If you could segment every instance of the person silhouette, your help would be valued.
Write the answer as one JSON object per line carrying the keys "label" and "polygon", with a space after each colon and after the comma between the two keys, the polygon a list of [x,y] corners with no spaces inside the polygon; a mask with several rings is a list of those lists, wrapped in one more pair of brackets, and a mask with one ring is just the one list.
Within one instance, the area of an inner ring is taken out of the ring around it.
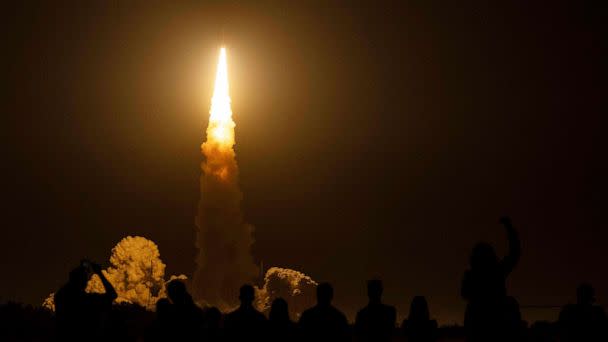
{"label": "person silhouette", "polygon": [[173,334],[173,320],[174,316],[173,311],[173,306],[168,298],[162,298],[157,301],[156,306],[155,318],[150,328],[146,332],[145,341],[167,341],[171,339]]}
{"label": "person silhouette", "polygon": [[560,335],[560,341],[568,342],[575,341],[579,342],[596,341],[608,341],[607,334],[608,325],[606,313],[602,307],[595,305],[595,290],[590,284],[584,283],[577,288],[577,303],[565,306],[560,313],[558,324]]}
{"label": "person silhouette", "polygon": [[265,316],[254,308],[253,303],[255,296],[255,291],[253,286],[246,284],[241,287],[239,296],[240,306],[235,310],[226,315],[225,320],[225,329],[227,340],[232,341],[243,341],[248,340],[257,341],[263,339],[266,328],[266,320]]}
{"label": "person silhouette", "polygon": [[183,341],[192,340],[200,340],[202,335],[204,322],[202,310],[195,304],[191,296],[188,292],[184,283],[180,280],[174,279],[167,284],[167,294],[172,304],[170,312],[173,316],[170,320],[174,339]]}
{"label": "person silhouette", "polygon": [[486,243],[478,243],[473,249],[470,260],[470,269],[465,272],[462,283],[461,295],[468,302],[465,314],[464,325],[468,341],[512,341],[519,338],[521,323],[521,317],[517,301],[513,298],[506,295],[506,279],[516,266],[519,261],[521,253],[520,242],[516,231],[513,227],[509,218],[503,217],[500,222],[506,230],[509,243],[509,251],[503,260],[499,260],[492,246]]}
{"label": "person silhouette", "polygon": [[411,303],[408,318],[403,321],[401,326],[403,333],[407,338],[407,341],[416,342],[431,342],[436,340],[437,328],[437,324],[436,320],[431,320],[430,317],[428,305],[425,296],[415,296]]}
{"label": "person silhouette", "polygon": [[390,341],[394,332],[396,321],[396,311],[394,307],[382,303],[381,299],[383,291],[383,285],[381,280],[374,279],[367,282],[367,292],[369,300],[368,305],[366,306],[357,313],[355,323],[355,335],[357,340],[362,341]]}
{"label": "person silhouette", "polygon": [[[112,308],[112,302],[118,297],[115,289],[102,273],[100,265],[84,259],[80,265],[70,272],[68,282],[58,290],[55,296],[57,327],[59,340],[67,341],[102,340]],[[85,291],[89,280],[95,273],[101,280],[105,293],[89,293]]]}
{"label": "person silhouette", "polygon": [[272,341],[292,341],[297,340],[297,328],[295,323],[290,319],[287,301],[282,298],[277,298],[272,302],[269,315],[267,340]]}
{"label": "person silhouette", "polygon": [[322,283],[317,286],[317,304],[313,307],[308,309],[303,312],[300,318],[299,323],[304,339],[310,341],[346,341],[349,339],[348,332],[348,323],[345,315],[331,304],[333,297],[333,287],[328,283]]}
{"label": "person silhouette", "polygon": [[219,341],[221,337],[221,333],[222,315],[221,311],[216,307],[208,307],[204,312],[205,323],[203,328],[204,332],[204,341]]}

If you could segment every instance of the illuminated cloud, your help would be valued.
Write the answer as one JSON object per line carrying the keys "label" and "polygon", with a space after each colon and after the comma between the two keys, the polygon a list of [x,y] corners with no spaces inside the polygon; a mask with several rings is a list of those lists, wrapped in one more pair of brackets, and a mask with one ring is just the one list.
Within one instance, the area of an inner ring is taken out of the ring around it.
{"label": "illuminated cloud", "polygon": [[[143,237],[137,236],[133,237],[129,236],[122,239],[112,250],[110,261],[111,266],[102,271],[108,280],[114,287],[118,295],[116,302],[120,303],[124,302],[138,304],[149,309],[153,309],[157,300],[166,297],[165,284],[165,265],[160,258],[159,249],[154,242]],[[86,291],[90,293],[103,293],[104,289],[100,279],[97,275],[93,275],[87,285]],[[44,307],[54,311],[54,294],[51,294],[43,303]],[[187,279],[183,274],[179,276],[171,276],[169,280],[176,279]]]}
{"label": "illuminated cloud", "polygon": [[272,267],[265,274],[263,287],[256,290],[256,305],[259,310],[265,312],[269,310],[274,299],[280,297],[286,300],[289,306],[290,315],[292,319],[298,318],[303,311],[316,303],[316,288],[318,284],[310,277],[296,270],[276,267]]}

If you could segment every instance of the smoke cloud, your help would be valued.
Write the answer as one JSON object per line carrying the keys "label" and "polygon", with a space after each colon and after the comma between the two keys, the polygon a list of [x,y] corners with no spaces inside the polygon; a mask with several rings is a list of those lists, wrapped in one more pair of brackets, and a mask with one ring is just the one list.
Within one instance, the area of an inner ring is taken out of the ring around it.
{"label": "smoke cloud", "polygon": [[265,312],[269,311],[273,300],[280,297],[286,300],[288,305],[291,318],[298,318],[304,310],[314,305],[316,301],[316,288],[318,284],[310,277],[298,271],[286,268],[272,267],[265,274],[263,287],[256,290],[256,305],[259,310]]}
{"label": "smoke cloud", "polygon": [[[159,249],[154,242],[143,237],[137,236],[133,237],[129,236],[122,239],[112,250],[110,261],[111,266],[102,271],[104,275],[114,287],[118,295],[116,302],[121,303],[131,303],[138,304],[149,309],[153,309],[157,300],[166,297],[165,265],[160,258]],[[86,293],[103,293],[104,289],[99,276],[93,275],[87,284]],[[51,294],[43,303],[43,307],[54,311],[54,294]],[[170,276],[169,281],[176,278],[184,280],[186,275]]]}

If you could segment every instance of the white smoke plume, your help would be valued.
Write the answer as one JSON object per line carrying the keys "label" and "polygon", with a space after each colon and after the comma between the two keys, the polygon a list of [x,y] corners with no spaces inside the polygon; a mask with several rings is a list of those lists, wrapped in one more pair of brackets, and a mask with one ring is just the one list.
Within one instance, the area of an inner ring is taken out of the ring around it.
{"label": "white smoke plume", "polygon": [[317,282],[308,276],[298,271],[286,268],[272,267],[265,274],[263,287],[256,290],[256,305],[258,309],[263,312],[269,311],[273,300],[280,297],[286,300],[288,304],[290,315],[293,319],[299,318],[302,312],[316,303],[316,292]]}
{"label": "white smoke plume", "polygon": [[[110,261],[111,266],[102,271],[105,276],[114,287],[118,295],[116,302],[121,303],[134,303],[149,309],[153,309],[157,300],[161,298],[166,298],[165,283],[165,265],[160,258],[159,249],[154,242],[143,237],[137,236],[133,237],[129,236],[122,239],[112,250]],[[87,285],[86,292],[93,293],[103,293],[104,289],[99,276],[93,275]],[[52,294],[44,301],[43,306],[54,311],[54,294]],[[187,279],[183,274],[179,276],[171,276],[169,280],[176,279]]]}
{"label": "white smoke plume", "polygon": [[242,196],[238,182],[238,169],[234,147],[234,130],[235,124],[232,117],[228,87],[226,52],[223,48],[220,54],[206,140],[202,145],[202,152],[204,159],[200,181],[200,199],[196,218],[197,234],[196,246],[198,250],[192,288],[193,296],[200,302],[215,306],[224,311],[234,307],[238,302],[238,288],[245,283],[251,283],[259,272],[250,253],[253,242],[253,227],[245,222],[240,207]]}

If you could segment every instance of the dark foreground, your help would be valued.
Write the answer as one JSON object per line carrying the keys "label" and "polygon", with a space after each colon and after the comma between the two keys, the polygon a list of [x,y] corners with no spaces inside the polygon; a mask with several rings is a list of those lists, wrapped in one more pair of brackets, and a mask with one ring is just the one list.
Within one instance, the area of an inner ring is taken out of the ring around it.
{"label": "dark foreground", "polygon": [[[554,341],[567,342],[608,342],[608,322],[605,311],[596,301],[594,288],[589,284],[581,284],[576,291],[577,303],[563,306],[557,322],[536,322],[530,326],[522,320],[518,300],[507,294],[506,279],[520,261],[521,247],[518,234],[507,217],[500,220],[507,233],[510,248],[506,257],[498,258],[492,246],[479,242],[472,250],[469,268],[465,271],[461,287],[461,296],[467,303],[463,327],[438,327],[429,310],[425,296],[413,297],[407,318],[399,324],[395,307],[382,302],[383,287],[381,279],[372,279],[367,282],[368,304],[358,311],[354,324],[349,324],[344,314],[332,304],[333,288],[328,282],[316,285],[316,303],[301,312],[290,312],[289,293],[286,299],[275,293],[271,295],[272,303],[270,307],[256,305],[256,288],[246,283],[239,290],[237,309],[224,314],[211,305],[203,308],[195,303],[183,281],[176,279],[166,282],[166,298],[158,299],[154,312],[134,304],[116,304],[118,294],[114,286],[104,275],[99,264],[85,260],[70,272],[68,282],[54,294],[54,311],[9,303],[0,305],[0,341],[143,341],[147,342],[182,341],[395,341],[422,342],[453,341],[486,342]],[[100,277],[104,289],[103,293],[87,293],[87,285],[93,275]],[[258,306],[266,312],[257,311]]]}
{"label": "dark foreground", "polygon": [[[56,330],[56,318],[54,313],[44,308],[28,306],[17,303],[5,303],[0,306],[0,341],[58,341]],[[130,304],[113,305],[112,312],[112,320],[118,326],[111,329],[113,336],[107,340],[118,341],[140,341],[157,340],[150,336],[150,332],[154,329],[155,321],[155,313],[138,306]],[[558,334],[557,323],[538,322],[525,329],[525,341],[558,341]],[[460,325],[451,327],[438,327],[436,342],[447,341],[465,341],[464,330]],[[408,341],[401,330],[395,327],[391,341]],[[355,340],[353,335],[354,327],[350,324],[349,329],[351,334],[350,339]],[[218,340],[222,340],[220,331]],[[83,341],[88,340],[84,337]]]}

